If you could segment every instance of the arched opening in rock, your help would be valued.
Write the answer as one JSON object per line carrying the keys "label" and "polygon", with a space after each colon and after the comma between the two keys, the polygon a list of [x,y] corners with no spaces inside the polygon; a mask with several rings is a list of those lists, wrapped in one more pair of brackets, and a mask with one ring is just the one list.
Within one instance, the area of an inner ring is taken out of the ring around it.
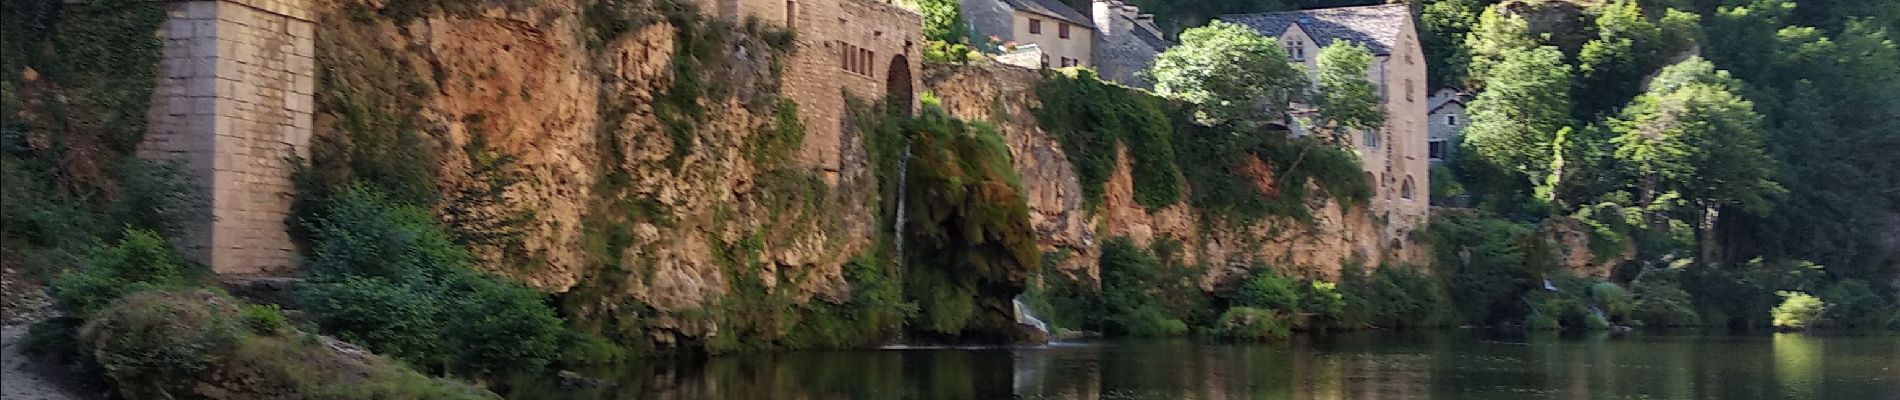
{"label": "arched opening in rock", "polygon": [[906,55],[898,54],[893,57],[886,75],[886,101],[908,114],[914,102],[914,89],[912,83],[912,74]]}

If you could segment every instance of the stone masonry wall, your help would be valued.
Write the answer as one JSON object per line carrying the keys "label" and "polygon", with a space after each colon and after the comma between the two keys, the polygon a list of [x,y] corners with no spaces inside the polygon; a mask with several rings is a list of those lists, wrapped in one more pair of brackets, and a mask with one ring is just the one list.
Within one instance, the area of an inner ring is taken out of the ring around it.
{"label": "stone masonry wall", "polygon": [[[700,0],[701,6],[719,10],[735,10],[736,14],[721,12],[722,17],[740,21],[753,17],[769,23],[783,24],[789,8],[792,20],[789,25],[797,34],[797,50],[786,62],[782,93],[798,104],[800,117],[807,128],[806,137],[798,154],[804,165],[822,169],[827,183],[837,184],[848,163],[863,156],[850,154],[856,143],[843,136],[848,95],[866,101],[879,101],[895,91],[909,95],[911,107],[915,107],[916,92],[921,86],[921,16],[882,0]],[[891,75],[903,73],[894,83]],[[908,87],[892,87],[908,81]]]}
{"label": "stone masonry wall", "polygon": [[160,33],[165,43],[158,86],[150,116],[151,130],[138,152],[144,159],[181,161],[200,179],[211,200],[207,215],[179,239],[189,257],[207,264],[222,276],[281,272],[294,268],[295,251],[287,227],[292,192],[290,180],[294,160],[306,157],[312,124],[314,81],[314,28],[304,0],[222,0],[218,1],[176,1],[169,4],[170,18]]}

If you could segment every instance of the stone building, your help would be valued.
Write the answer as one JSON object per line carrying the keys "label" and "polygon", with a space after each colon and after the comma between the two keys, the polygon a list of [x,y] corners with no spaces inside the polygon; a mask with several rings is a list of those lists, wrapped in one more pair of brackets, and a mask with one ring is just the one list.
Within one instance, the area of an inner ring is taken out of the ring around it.
{"label": "stone building", "polygon": [[[1265,36],[1274,37],[1288,50],[1290,59],[1316,76],[1318,55],[1321,48],[1337,42],[1356,43],[1367,47],[1374,56],[1367,75],[1382,100],[1386,122],[1380,129],[1364,132],[1353,140],[1361,155],[1365,174],[1374,187],[1373,209],[1384,211],[1395,229],[1403,231],[1423,224],[1429,208],[1426,104],[1426,66],[1410,10],[1405,4],[1391,4],[1221,16],[1220,20],[1246,26]],[[1294,121],[1311,109],[1295,107]],[[1295,122],[1295,131],[1303,129]]]}
{"label": "stone building", "polygon": [[1093,68],[1096,24],[1091,18],[1057,0],[961,0],[962,12],[973,28],[973,34],[979,41],[994,40],[1005,46],[1004,53],[1013,53],[1012,45],[1035,45],[1035,49],[1041,53],[1037,63],[1022,66],[1032,68],[1056,68],[1077,66]]}
{"label": "stone building", "polygon": [[295,268],[295,248],[288,229],[293,161],[307,157],[313,121],[315,76],[314,26],[306,0],[208,0],[167,2],[168,20],[161,26],[162,60],[149,116],[149,131],[137,152],[144,159],[180,162],[197,177],[211,203],[200,218],[193,218],[176,239],[186,258],[209,265],[217,274],[248,275],[281,272]]}
{"label": "stone building", "polygon": [[1152,83],[1140,77],[1139,73],[1151,67],[1157,55],[1172,46],[1155,24],[1153,15],[1143,13],[1135,6],[1116,0],[1093,0],[1091,16],[1097,29],[1093,65],[1101,78],[1132,87],[1152,88]]}
{"label": "stone building", "polygon": [[1466,111],[1466,104],[1472,95],[1448,88],[1435,91],[1428,101],[1429,136],[1428,134],[1428,157],[1433,165],[1449,160],[1454,156],[1464,128],[1468,121]]}
{"label": "stone building", "polygon": [[718,17],[737,22],[753,18],[796,30],[796,52],[786,60],[782,93],[797,103],[801,120],[808,128],[799,157],[808,165],[822,169],[828,183],[837,184],[839,172],[847,161],[846,150],[855,144],[843,137],[847,96],[867,101],[883,100],[916,107],[916,90],[921,84],[922,21],[920,14],[883,0],[696,0],[701,8]]}

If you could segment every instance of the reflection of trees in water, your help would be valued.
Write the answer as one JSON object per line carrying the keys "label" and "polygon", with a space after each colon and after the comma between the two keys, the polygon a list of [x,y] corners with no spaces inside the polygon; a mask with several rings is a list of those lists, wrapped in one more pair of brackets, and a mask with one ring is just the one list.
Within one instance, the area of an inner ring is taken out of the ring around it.
{"label": "reflection of trees in water", "polygon": [[1789,398],[1806,399],[1820,398],[1816,390],[1822,378],[1822,346],[1818,340],[1801,334],[1785,333],[1776,333],[1772,339],[1772,351],[1774,358],[1773,366],[1782,395]]}

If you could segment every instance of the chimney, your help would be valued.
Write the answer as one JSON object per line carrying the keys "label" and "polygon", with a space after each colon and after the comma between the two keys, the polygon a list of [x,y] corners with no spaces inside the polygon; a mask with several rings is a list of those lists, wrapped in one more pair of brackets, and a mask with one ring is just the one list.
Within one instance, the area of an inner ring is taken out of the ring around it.
{"label": "chimney", "polygon": [[1098,30],[1100,35],[1106,37],[1118,34],[1114,28],[1115,11],[1121,7],[1121,3],[1116,0],[1092,0],[1091,15],[1092,19]]}

